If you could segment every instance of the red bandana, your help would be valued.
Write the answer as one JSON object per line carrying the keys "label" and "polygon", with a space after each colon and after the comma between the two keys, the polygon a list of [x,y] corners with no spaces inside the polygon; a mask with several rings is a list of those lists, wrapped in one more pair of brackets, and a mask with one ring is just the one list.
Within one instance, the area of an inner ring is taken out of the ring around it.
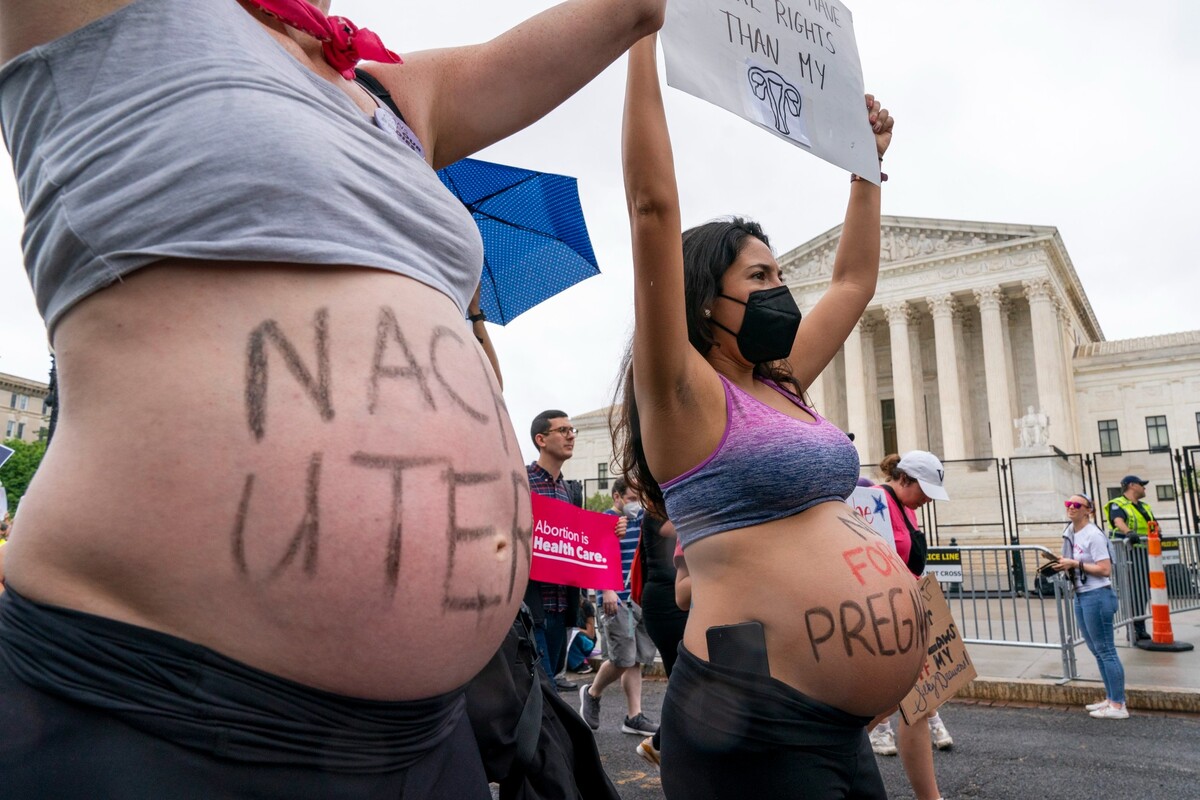
{"label": "red bandana", "polygon": [[388,63],[403,63],[399,56],[386,48],[378,35],[367,29],[361,29],[345,17],[325,15],[306,0],[248,0],[252,5],[277,18],[289,26],[308,34],[322,42],[325,60],[348,80],[354,80],[354,68],[362,59]]}

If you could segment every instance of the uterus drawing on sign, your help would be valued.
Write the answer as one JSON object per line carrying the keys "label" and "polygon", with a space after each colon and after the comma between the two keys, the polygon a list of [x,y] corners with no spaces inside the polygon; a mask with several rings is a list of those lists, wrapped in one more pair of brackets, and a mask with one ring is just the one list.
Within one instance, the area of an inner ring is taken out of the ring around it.
{"label": "uterus drawing on sign", "polygon": [[765,126],[772,128],[782,136],[806,146],[811,146],[805,127],[802,111],[804,102],[800,91],[778,72],[746,60],[746,93],[744,100],[749,115]]}

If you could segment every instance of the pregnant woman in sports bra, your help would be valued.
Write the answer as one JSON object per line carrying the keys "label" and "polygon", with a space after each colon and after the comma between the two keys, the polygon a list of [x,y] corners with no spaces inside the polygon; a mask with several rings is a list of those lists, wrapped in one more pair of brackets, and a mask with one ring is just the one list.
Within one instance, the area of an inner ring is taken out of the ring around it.
{"label": "pregnant woman in sports bra", "polygon": [[[847,436],[802,402],[799,396],[834,356],[874,294],[879,263],[880,188],[854,179],[830,289],[802,322],[761,228],[745,220],[712,222],[681,233],[679,201],[651,36],[631,49],[623,135],[625,180],[633,240],[636,323],[624,393],[624,412],[615,430],[622,467],[648,503],[674,520],[692,578],[693,605],[662,713],[662,784],[668,798],[880,798],[886,796],[864,729],[873,716],[895,705],[911,687],[924,659],[925,613],[914,580],[896,554],[844,503],[859,475],[858,455]],[[881,159],[891,140],[892,117],[869,95],[865,107]]]}
{"label": "pregnant woman in sports bra", "polygon": [[[482,243],[474,222],[433,172],[531,124],[584,85],[639,38],[661,26],[665,0],[574,0],[555,6],[485,44],[393,57],[379,38],[330,13],[327,0],[0,0],[0,121],[22,195],[26,268],[58,358],[62,418],[5,551],[6,591],[0,604],[0,767],[5,793],[14,797],[490,797],[460,689],[484,665],[512,623],[528,576],[530,515],[526,471],[494,376],[467,318],[482,268]],[[396,102],[404,122],[352,79],[359,59]]]}

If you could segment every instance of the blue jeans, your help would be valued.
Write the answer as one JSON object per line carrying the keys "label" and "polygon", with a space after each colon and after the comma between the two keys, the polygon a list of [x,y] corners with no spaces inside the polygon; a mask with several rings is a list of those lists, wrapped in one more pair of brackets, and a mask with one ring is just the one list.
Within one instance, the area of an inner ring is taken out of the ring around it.
{"label": "blue jeans", "polygon": [[1089,650],[1097,660],[1108,699],[1115,703],[1124,704],[1126,699],[1124,671],[1114,643],[1113,619],[1118,609],[1118,600],[1111,586],[1076,594],[1075,605],[1076,618]]}
{"label": "blue jeans", "polygon": [[546,611],[544,623],[535,624],[534,632],[539,651],[540,659],[543,669],[552,680],[563,669],[566,653],[566,637],[565,612],[554,612]]}

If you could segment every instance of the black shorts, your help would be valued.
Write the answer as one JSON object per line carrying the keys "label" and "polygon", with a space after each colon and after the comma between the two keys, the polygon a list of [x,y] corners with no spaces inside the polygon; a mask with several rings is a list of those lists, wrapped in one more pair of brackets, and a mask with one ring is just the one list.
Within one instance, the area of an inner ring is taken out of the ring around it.
{"label": "black shorts", "polygon": [[176,637],[84,613],[33,603],[10,589],[0,596],[0,776],[4,798],[85,797],[138,798],[448,798],[490,799],[490,792],[460,691],[429,699],[406,702],[370,701],[327,693],[268,674]]}
{"label": "black shorts", "polygon": [[865,729],[871,718],[852,715],[812,699],[776,679],[713,665],[697,658],[681,645],[662,710],[662,788],[668,800],[742,800],[748,798],[823,800],[886,800],[886,793]]}

